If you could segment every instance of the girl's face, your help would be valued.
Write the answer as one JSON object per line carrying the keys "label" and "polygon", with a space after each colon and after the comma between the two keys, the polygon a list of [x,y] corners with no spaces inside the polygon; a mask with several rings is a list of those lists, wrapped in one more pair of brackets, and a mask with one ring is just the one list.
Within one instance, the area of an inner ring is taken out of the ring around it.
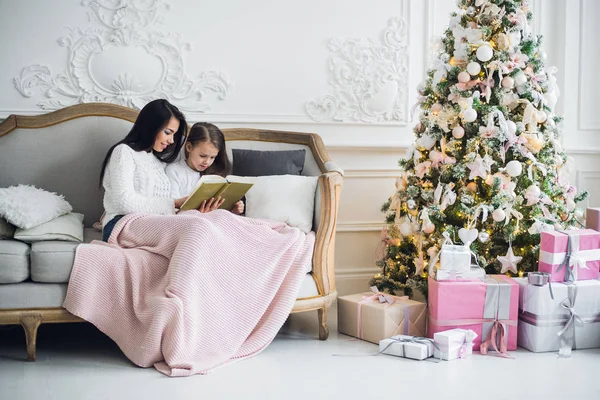
{"label": "girl's face", "polygon": [[157,152],[162,152],[170,145],[174,143],[174,135],[177,131],[179,129],[180,123],[178,119],[171,117],[171,118],[165,127],[157,134],[153,148]]}
{"label": "girl's face", "polygon": [[188,155],[186,162],[189,167],[198,172],[203,172],[214,163],[215,159],[219,153],[218,148],[209,141],[197,143],[194,147],[190,142],[186,142],[186,148]]}

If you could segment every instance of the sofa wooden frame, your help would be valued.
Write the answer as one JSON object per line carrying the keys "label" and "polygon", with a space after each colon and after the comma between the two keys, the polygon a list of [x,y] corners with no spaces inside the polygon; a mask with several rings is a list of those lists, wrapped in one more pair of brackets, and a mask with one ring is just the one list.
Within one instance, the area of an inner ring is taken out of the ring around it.
{"label": "sofa wooden frame", "polygon": [[[328,309],[337,297],[335,282],[334,262],[335,242],[338,209],[343,181],[342,173],[327,170],[326,163],[331,161],[321,139],[317,134],[256,129],[235,128],[233,129],[222,129],[227,141],[238,140],[264,141],[305,145],[309,147],[321,171],[318,183],[320,190],[321,211],[313,256],[313,266],[312,275],[315,280],[318,292],[317,296],[297,299],[291,313],[295,313],[318,310],[319,340],[327,340],[329,333],[326,320]],[[0,136],[6,135],[17,129],[38,129],[58,124],[73,119],[92,116],[103,116],[123,119],[134,123],[139,111],[116,105],[104,103],[87,103],[69,107],[42,115],[32,116],[11,115],[0,124]],[[0,308],[0,325],[20,324],[25,331],[27,350],[27,359],[32,361],[36,360],[36,340],[38,327],[43,323],[65,323],[85,321],[71,314],[63,308],[7,309]]]}

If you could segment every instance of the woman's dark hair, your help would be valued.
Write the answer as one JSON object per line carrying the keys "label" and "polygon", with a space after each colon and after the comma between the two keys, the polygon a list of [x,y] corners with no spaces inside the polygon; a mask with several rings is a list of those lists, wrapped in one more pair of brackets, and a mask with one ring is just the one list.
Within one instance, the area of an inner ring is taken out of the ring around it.
{"label": "woman's dark hair", "polygon": [[[152,151],[155,156],[160,160],[166,163],[170,163],[176,160],[183,143],[187,132],[187,123],[184,115],[178,108],[164,99],[158,99],[150,102],[143,107],[138,116],[132,128],[125,138],[114,145],[110,148],[103,162],[100,177],[99,187],[102,187],[103,179],[106,167],[115,147],[121,144],[126,144],[136,151]],[[170,145],[162,152],[155,152],[153,148],[156,138],[159,133],[170,121],[171,117],[175,118],[180,122],[179,129],[173,135],[174,142]]]}
{"label": "woman's dark hair", "polygon": [[[194,148],[198,143],[209,142],[218,149],[218,153],[213,163],[204,173],[214,175],[219,175],[224,177],[231,173],[232,167],[226,153],[226,145],[224,136],[221,130],[216,126],[210,123],[202,122],[197,122],[191,128],[187,140]],[[186,158],[189,156],[186,148],[185,154]]]}

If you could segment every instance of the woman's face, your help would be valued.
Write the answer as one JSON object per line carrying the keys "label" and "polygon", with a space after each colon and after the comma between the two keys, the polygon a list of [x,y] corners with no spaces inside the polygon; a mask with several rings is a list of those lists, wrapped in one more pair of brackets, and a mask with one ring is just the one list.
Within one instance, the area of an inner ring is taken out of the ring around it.
{"label": "woman's face", "polygon": [[179,120],[173,117],[171,118],[165,127],[160,131],[156,137],[155,142],[153,148],[156,152],[163,152],[170,144],[174,143],[174,135],[179,128],[180,124]]}
{"label": "woman's face", "polygon": [[187,163],[190,168],[198,172],[203,172],[213,164],[219,152],[218,148],[209,141],[197,143],[194,147],[188,141],[186,144],[186,149],[188,153]]}

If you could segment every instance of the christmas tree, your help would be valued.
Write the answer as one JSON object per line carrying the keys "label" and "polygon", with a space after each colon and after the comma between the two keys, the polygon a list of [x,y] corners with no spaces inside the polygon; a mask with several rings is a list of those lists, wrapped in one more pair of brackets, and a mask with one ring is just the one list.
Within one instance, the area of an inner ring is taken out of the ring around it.
{"label": "christmas tree", "polygon": [[383,272],[371,278],[370,284],[391,292],[403,289],[408,295],[416,288],[426,293],[428,268],[434,268],[442,244],[447,237],[457,244],[468,244],[478,263],[489,273],[505,273],[519,276],[537,269],[540,235],[542,231],[580,226],[582,211],[576,208],[576,203],[584,199],[588,193],[579,193],[566,179],[571,163],[561,148],[560,117],[554,113],[559,93],[553,68],[546,68],[540,46],[542,37],[532,35],[529,24],[532,16],[527,0],[457,0],[459,10],[453,13],[425,82],[418,87],[420,111],[419,121],[414,128],[416,139],[405,158],[399,162],[402,171],[396,182],[396,192],[382,207],[388,225],[382,230],[383,253],[378,263]]}

